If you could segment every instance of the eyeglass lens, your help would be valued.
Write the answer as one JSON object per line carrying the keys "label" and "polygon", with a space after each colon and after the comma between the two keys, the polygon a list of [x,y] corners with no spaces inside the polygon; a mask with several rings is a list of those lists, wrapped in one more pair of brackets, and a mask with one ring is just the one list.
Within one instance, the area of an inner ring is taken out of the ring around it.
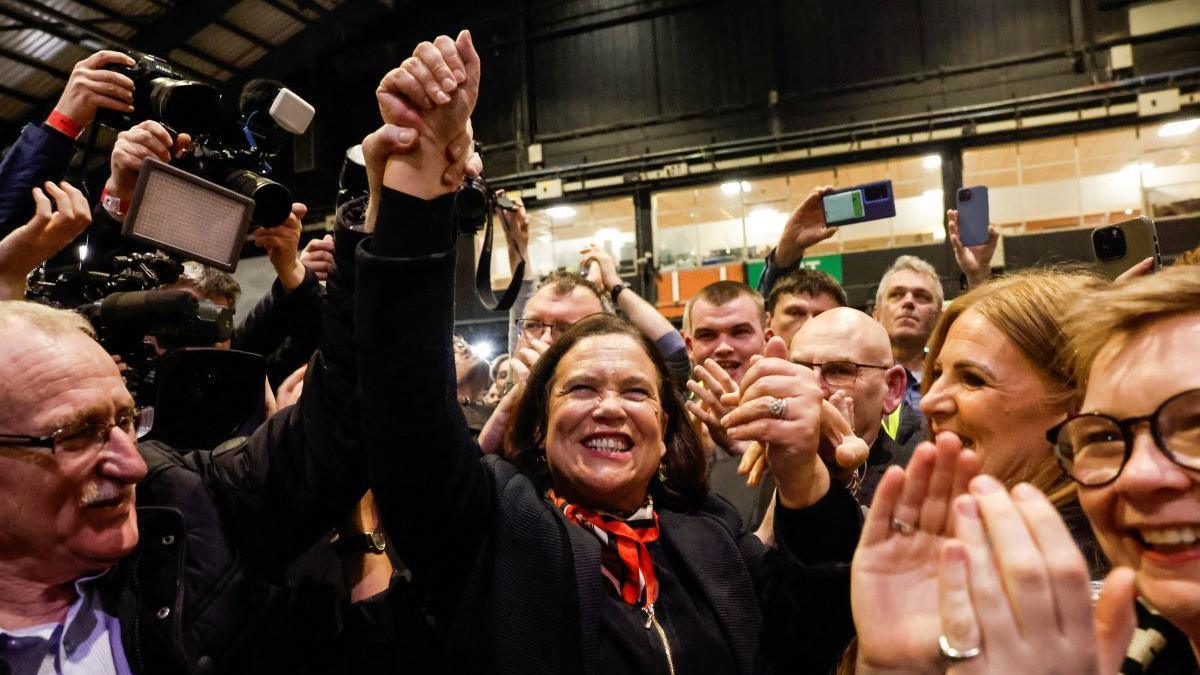
{"label": "eyeglass lens", "polygon": [[[1059,450],[1067,461],[1071,475],[1083,485],[1100,485],[1115,479],[1120,472],[1126,460],[1127,443],[1133,442],[1119,424],[1110,418],[1098,415],[1083,415],[1072,420],[1062,427],[1058,436]],[[1169,400],[1152,416],[1151,425],[1157,425],[1157,435],[1168,455],[1181,466],[1200,470],[1200,390],[1195,390]]]}

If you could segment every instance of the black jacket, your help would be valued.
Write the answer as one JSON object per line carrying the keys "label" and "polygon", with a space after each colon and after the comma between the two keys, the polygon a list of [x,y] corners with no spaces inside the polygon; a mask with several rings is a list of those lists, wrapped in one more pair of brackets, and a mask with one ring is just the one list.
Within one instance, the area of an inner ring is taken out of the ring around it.
{"label": "black jacket", "polygon": [[235,330],[231,342],[231,348],[261,354],[266,360],[267,372],[272,388],[276,388],[294,371],[306,362],[318,346],[321,330],[321,306],[323,290],[315,274],[306,268],[304,279],[300,285],[289,291],[285,290],[277,277],[267,293],[262,296]]}
{"label": "black jacket", "polygon": [[291,644],[267,644],[262,641],[278,611],[285,567],[349,512],[366,489],[366,466],[357,437],[358,423],[348,289],[334,284],[327,307],[321,349],[313,358],[300,403],[280,411],[249,438],[236,439],[215,450],[181,454],[153,442],[140,445],[150,471],[137,490],[140,537],[138,547],[106,578],[107,590],[115,598],[127,659],[136,673],[191,673],[268,672],[255,664],[270,663],[272,650],[296,648]]}
{"label": "black jacket", "polygon": [[[363,392],[364,430],[372,484],[388,533],[415,575],[430,586],[440,625],[448,627],[448,672],[509,673],[596,673],[600,602],[610,590],[600,571],[600,544],[590,533],[568,522],[527,477],[495,455],[481,460],[454,396],[454,366],[451,345],[455,254],[448,196],[429,202],[384,190],[375,237],[364,242],[359,252],[356,312],[360,382]],[[849,563],[860,531],[859,510],[849,492],[835,487],[819,504],[802,511],[783,511],[776,519],[781,550],[766,550],[754,536],[745,532],[730,504],[710,494],[697,509],[677,510],[659,505],[662,544],[675,550],[714,614],[741,674],[767,672],[774,657],[790,672],[826,673],[836,661],[852,632],[849,608]]]}

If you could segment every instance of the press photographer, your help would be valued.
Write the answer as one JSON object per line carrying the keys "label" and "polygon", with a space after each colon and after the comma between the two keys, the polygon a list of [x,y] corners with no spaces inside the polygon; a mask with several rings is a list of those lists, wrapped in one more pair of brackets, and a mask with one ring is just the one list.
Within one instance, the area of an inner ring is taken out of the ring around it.
{"label": "press photographer", "polygon": [[75,141],[91,123],[100,109],[130,111],[133,101],[134,84],[128,76],[106,69],[113,64],[133,65],[133,59],[119,52],[102,50],[75,64],[63,92],[46,120],[40,124],[27,124],[16,141],[0,161],[0,236],[4,236],[31,218],[37,205],[30,198],[30,190],[41,187],[46,181],[59,182],[65,177],[70,162],[75,153]]}

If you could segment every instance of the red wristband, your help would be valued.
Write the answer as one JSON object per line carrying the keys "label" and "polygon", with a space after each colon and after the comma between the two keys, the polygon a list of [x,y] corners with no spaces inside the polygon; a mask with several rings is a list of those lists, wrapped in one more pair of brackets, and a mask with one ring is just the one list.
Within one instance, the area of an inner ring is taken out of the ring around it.
{"label": "red wristband", "polygon": [[56,110],[52,110],[45,122],[49,126],[59,131],[73,140],[77,138],[83,130],[83,125],[72,118],[59,112]]}
{"label": "red wristband", "polygon": [[100,199],[100,203],[105,210],[115,217],[124,216],[128,210],[128,204],[119,198],[107,192],[107,187],[102,192]]}

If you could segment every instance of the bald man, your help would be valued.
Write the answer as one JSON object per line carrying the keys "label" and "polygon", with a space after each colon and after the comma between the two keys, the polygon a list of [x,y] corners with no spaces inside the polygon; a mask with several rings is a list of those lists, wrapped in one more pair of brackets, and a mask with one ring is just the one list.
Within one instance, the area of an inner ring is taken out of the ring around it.
{"label": "bald man", "polygon": [[[790,351],[791,361],[814,368],[827,400],[840,390],[850,400],[851,422],[856,434],[871,448],[864,475],[856,494],[862,504],[869,504],[875,488],[887,467],[893,464],[905,465],[911,455],[915,442],[900,446],[883,429],[881,420],[903,404],[906,382],[905,368],[895,363],[888,334],[880,322],[858,310],[846,306],[825,311],[805,322],[793,338]],[[911,434],[913,442],[919,435]],[[911,413],[902,417],[913,418]]]}

